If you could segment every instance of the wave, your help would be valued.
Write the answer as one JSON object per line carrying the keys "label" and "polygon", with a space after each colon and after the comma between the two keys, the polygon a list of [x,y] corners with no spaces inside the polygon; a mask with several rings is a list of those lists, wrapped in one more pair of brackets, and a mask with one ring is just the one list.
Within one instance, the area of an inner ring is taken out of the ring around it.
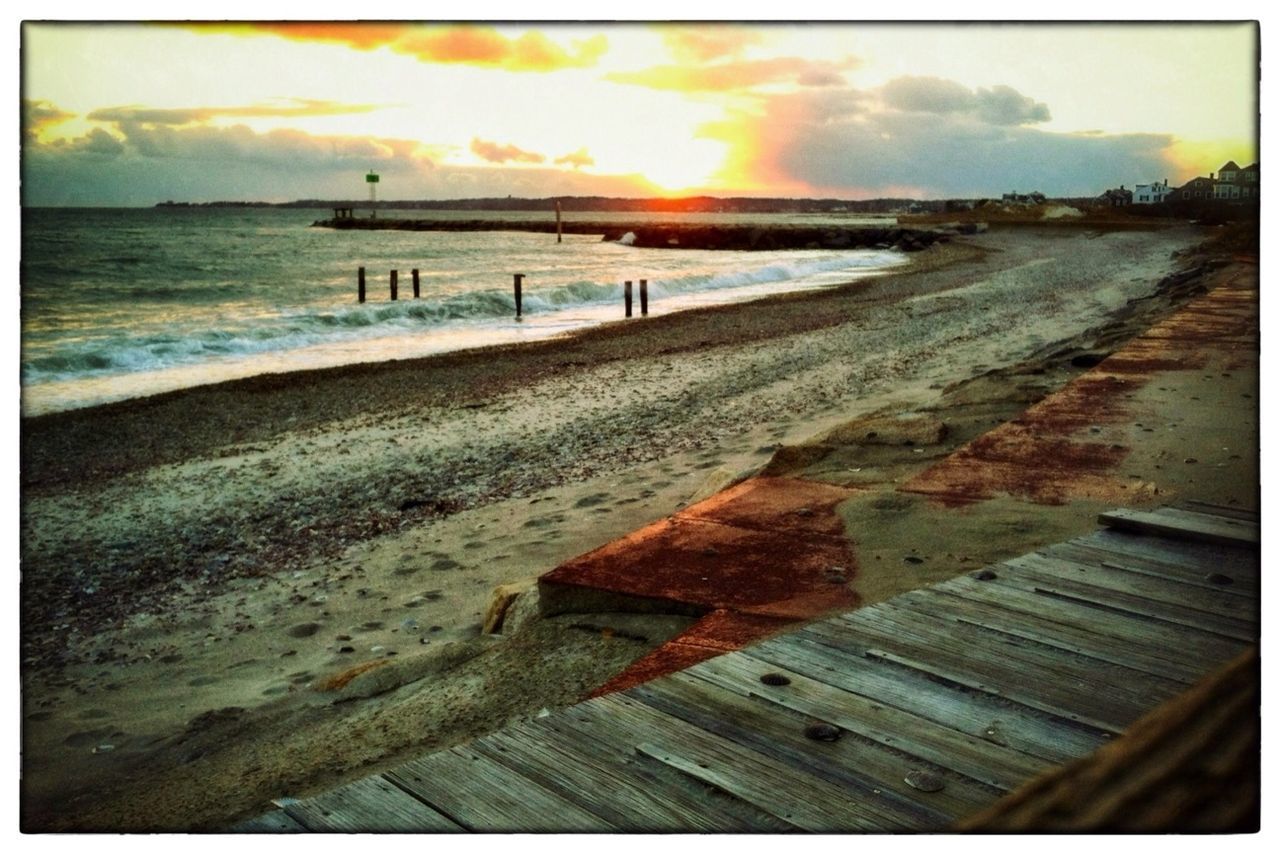
{"label": "wave", "polygon": [[[116,334],[38,346],[24,354],[23,380],[30,384],[86,377],[155,370],[210,361],[405,334],[460,324],[483,325],[515,317],[514,293],[491,289],[456,294],[439,298],[353,305],[336,310],[313,307],[281,310],[228,320],[218,328],[196,327],[194,318],[167,326],[163,331],[150,334]],[[650,299],[774,283],[830,282],[833,274],[874,270],[902,263],[902,257],[894,252],[861,250],[856,252],[773,262],[730,272],[692,272],[648,279]],[[584,306],[615,304],[621,301],[623,284],[576,280],[542,288],[527,280],[521,306],[525,314],[556,312]]]}

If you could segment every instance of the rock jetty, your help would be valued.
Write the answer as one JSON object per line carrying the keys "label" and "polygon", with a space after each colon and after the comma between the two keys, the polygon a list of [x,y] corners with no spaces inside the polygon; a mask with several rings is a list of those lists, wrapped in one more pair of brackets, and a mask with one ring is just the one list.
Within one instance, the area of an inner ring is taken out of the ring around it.
{"label": "rock jetty", "polygon": [[[604,241],[618,241],[629,234],[627,242],[635,247],[756,251],[791,249],[820,249],[893,248],[909,252],[924,249],[951,233],[970,233],[979,229],[972,222],[966,226],[924,229],[893,226],[829,226],[668,223],[564,222],[561,228],[565,234],[600,235]],[[557,224],[550,222],[476,220],[344,218],[317,220],[313,225],[341,230],[475,231],[520,231],[555,234]]]}

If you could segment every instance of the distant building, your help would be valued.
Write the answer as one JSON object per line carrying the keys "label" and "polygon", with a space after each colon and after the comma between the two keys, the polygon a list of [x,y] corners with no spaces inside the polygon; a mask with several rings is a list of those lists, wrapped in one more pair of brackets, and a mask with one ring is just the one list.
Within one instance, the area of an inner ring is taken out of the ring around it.
{"label": "distant building", "polygon": [[1176,189],[1169,197],[1173,200],[1192,201],[1214,199],[1216,182],[1212,173],[1207,177],[1196,177]]}
{"label": "distant building", "polygon": [[1107,189],[1097,200],[1105,205],[1113,207],[1127,206],[1133,203],[1133,193],[1122,185],[1117,189]]}
{"label": "distant building", "polygon": [[1132,196],[1132,204],[1157,204],[1163,202],[1167,196],[1174,192],[1174,189],[1170,188],[1167,179],[1163,183],[1141,184],[1135,185]]}
{"label": "distant building", "polygon": [[1220,169],[1218,180],[1214,186],[1214,198],[1218,200],[1251,200],[1260,198],[1259,167],[1257,163],[1242,169],[1233,161],[1229,161]]}
{"label": "distant building", "polygon": [[1035,191],[1025,194],[1015,192],[1003,194],[1001,201],[1006,204],[1043,204],[1046,198],[1042,192]]}

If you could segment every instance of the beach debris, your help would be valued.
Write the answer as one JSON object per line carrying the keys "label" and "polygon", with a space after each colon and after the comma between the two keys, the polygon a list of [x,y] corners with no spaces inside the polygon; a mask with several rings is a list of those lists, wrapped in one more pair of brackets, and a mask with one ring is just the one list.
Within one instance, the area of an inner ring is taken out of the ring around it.
{"label": "beach debris", "polygon": [[781,673],[772,672],[761,675],[759,679],[761,683],[771,686],[785,686],[791,683],[790,679]]}
{"label": "beach debris", "polygon": [[111,752],[115,750],[115,745],[108,743],[102,743],[92,748],[91,753],[96,754]]}
{"label": "beach debris", "polygon": [[976,580],[983,581],[988,581],[996,579],[998,576],[995,572],[988,569],[982,569],[982,570],[972,573],[971,577]]}
{"label": "beach debris", "polygon": [[432,675],[437,675],[451,670],[491,648],[492,642],[485,638],[477,638],[469,641],[435,645],[416,654],[381,658],[360,663],[315,682],[312,688],[316,692],[334,694],[333,702],[371,697]]}
{"label": "beach debris", "polygon": [[846,583],[848,579],[847,574],[847,570],[844,566],[835,565],[827,567],[823,571],[824,580],[828,583],[837,584]]}
{"label": "beach debris", "polygon": [[838,727],[828,723],[815,723],[805,727],[804,734],[806,738],[813,740],[828,742],[833,742],[838,740],[842,733]]}
{"label": "beach debris", "polygon": [[536,713],[535,717],[540,719],[548,717],[551,715],[551,711],[547,708],[543,707]]}
{"label": "beach debris", "polygon": [[1184,459],[1184,464],[1197,464],[1199,460],[1193,457],[1189,457]]}
{"label": "beach debris", "polygon": [[401,621],[401,627],[407,631],[415,631],[419,630],[419,624],[416,619],[409,617]]}
{"label": "beach debris", "polygon": [[920,564],[924,562],[924,558],[914,555],[908,555],[903,558],[903,562],[911,564]]}
{"label": "beach debris", "polygon": [[352,646],[348,645],[344,645],[337,650],[339,654],[354,653],[356,649]]}
{"label": "beach debris", "polygon": [[940,776],[929,771],[921,770],[912,770],[905,776],[904,781],[912,787],[923,792],[929,793],[941,791],[945,786]]}
{"label": "beach debris", "polygon": [[512,634],[529,621],[538,612],[537,601],[537,579],[530,578],[521,581],[500,585],[494,588],[482,623],[481,632],[485,634]]}

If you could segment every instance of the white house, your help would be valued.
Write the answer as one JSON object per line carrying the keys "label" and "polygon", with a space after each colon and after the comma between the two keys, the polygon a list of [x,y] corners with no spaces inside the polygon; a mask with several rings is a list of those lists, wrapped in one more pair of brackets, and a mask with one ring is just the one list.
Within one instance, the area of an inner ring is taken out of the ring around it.
{"label": "white house", "polygon": [[1135,185],[1133,192],[1133,204],[1154,204],[1163,202],[1165,198],[1173,192],[1166,179],[1163,183],[1141,184]]}

